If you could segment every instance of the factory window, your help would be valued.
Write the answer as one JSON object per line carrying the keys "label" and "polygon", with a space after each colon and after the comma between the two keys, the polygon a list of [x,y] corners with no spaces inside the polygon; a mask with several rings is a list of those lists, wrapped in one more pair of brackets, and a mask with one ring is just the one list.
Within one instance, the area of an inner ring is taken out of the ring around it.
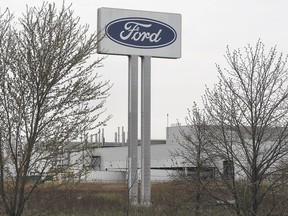
{"label": "factory window", "polygon": [[62,156],[61,154],[57,163],[57,166],[60,167],[66,167],[70,165],[70,154],[68,153],[63,153]]}
{"label": "factory window", "polygon": [[231,179],[234,175],[234,166],[232,161],[230,160],[224,160],[223,163],[223,177],[229,179]]}
{"label": "factory window", "polygon": [[208,167],[210,166],[204,167],[204,166],[200,168],[194,167],[187,167],[185,168],[185,172],[186,176],[191,178],[194,179],[198,179],[200,177],[202,179],[214,179],[215,177],[215,168],[213,167]]}
{"label": "factory window", "polygon": [[101,169],[101,157],[99,156],[92,156],[91,161],[91,166],[92,170],[96,171]]}

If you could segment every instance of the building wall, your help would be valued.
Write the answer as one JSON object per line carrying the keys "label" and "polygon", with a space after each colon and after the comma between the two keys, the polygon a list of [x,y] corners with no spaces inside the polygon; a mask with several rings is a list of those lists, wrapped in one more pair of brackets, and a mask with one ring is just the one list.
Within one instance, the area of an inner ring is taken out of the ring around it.
{"label": "building wall", "polygon": [[[95,148],[92,154],[101,158],[100,170],[107,171],[122,171],[127,169],[128,159],[128,149],[127,145],[122,147],[115,147],[99,148]],[[175,152],[175,150],[180,149],[180,145],[175,144],[171,145],[167,144],[162,144],[158,145],[151,145],[151,169],[166,168],[176,167],[175,158],[172,157],[171,153]],[[141,165],[141,146],[138,146],[138,169]],[[182,161],[181,158],[177,158],[177,161]]]}
{"label": "building wall", "polygon": [[[170,176],[174,173],[173,169],[177,168],[179,165],[183,166],[183,158],[176,158],[171,154],[181,148],[177,140],[181,136],[178,130],[179,130],[178,126],[167,128],[167,138],[166,142],[162,141],[151,142],[151,181],[165,181],[170,180]],[[110,176],[113,181],[123,181],[123,174],[119,174],[127,171],[128,163],[128,146],[121,146],[117,147],[101,147],[93,149],[93,155],[100,157],[100,166],[99,170],[92,171],[90,175],[86,177],[89,181],[94,179],[98,181],[102,180],[103,181],[109,181],[109,178],[106,176]],[[138,166],[139,170],[138,177],[140,180],[141,162],[141,146],[138,146]],[[112,172],[117,173],[112,177]],[[114,177],[118,175],[118,178]]]}
{"label": "building wall", "polygon": [[[186,163],[183,158],[171,155],[177,151],[182,151],[181,143],[182,144],[186,142],[180,131],[187,133],[189,133],[189,127],[185,126],[177,126],[167,127],[166,142],[151,142],[151,181],[166,181],[172,179],[170,178],[176,171],[181,170],[189,172],[193,172],[193,165]],[[93,156],[99,156],[100,160],[99,173],[96,172],[88,178],[92,180],[102,178],[103,181],[109,181],[109,175],[111,180],[116,181],[123,181],[123,173],[127,173],[128,161],[128,146],[108,147],[102,147],[93,149]],[[236,178],[242,178],[245,176],[239,167],[242,166],[246,166],[244,153],[241,148],[241,145],[233,145],[233,152],[236,152],[239,158],[239,161],[235,161],[232,165],[229,160],[222,156],[217,154],[212,154],[213,158],[213,164],[211,161],[207,161],[206,167],[208,171],[213,170],[216,178],[221,174],[228,177],[234,173],[232,169],[234,169]],[[138,149],[138,179],[140,179],[141,165],[141,147],[139,144]],[[262,144],[262,152],[267,152],[273,144],[273,141],[268,141]],[[258,159],[261,159],[264,154],[260,154]],[[115,175],[110,173],[115,171]],[[245,142],[249,143],[249,139]]]}
{"label": "building wall", "polygon": [[[176,151],[181,151],[184,149],[180,146],[186,142],[188,142],[182,137],[181,131],[185,133],[189,133],[189,127],[176,125],[171,127],[166,128],[166,143],[162,141],[152,142],[151,147],[151,181],[164,181],[171,180],[171,176],[175,174],[179,170],[186,170],[191,169],[191,164],[187,164],[182,157],[177,157],[174,155]],[[97,181],[123,181],[123,176],[128,177],[122,174],[127,173],[128,161],[128,146],[116,146],[110,145],[110,147],[98,147],[93,150],[93,155],[100,157],[100,165],[98,170],[94,170],[92,174],[88,177],[88,181],[89,180],[97,179]],[[138,180],[141,176],[141,146],[138,144]],[[213,168],[215,165],[220,168],[220,173],[223,166],[223,160],[216,160],[217,164],[207,164],[207,168],[209,167]],[[115,172],[115,175],[110,173]]]}

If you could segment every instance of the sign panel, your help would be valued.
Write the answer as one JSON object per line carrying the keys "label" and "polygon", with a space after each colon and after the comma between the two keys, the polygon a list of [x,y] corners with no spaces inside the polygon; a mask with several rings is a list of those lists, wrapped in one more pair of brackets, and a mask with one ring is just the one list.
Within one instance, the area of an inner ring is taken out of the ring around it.
{"label": "sign panel", "polygon": [[148,56],[166,58],[181,58],[181,15],[179,14],[142,11],[121,9],[109,8],[98,8],[98,34],[99,44],[97,52],[103,54],[128,55]]}

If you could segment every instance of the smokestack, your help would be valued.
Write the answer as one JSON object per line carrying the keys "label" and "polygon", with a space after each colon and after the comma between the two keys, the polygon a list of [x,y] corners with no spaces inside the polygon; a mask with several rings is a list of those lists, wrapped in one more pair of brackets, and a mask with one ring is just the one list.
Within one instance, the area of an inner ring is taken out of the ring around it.
{"label": "smokestack", "polygon": [[125,136],[124,127],[122,127],[122,146],[125,146]]}
{"label": "smokestack", "polygon": [[104,130],[104,127],[102,130],[102,146],[106,145],[105,144]]}
{"label": "smokestack", "polygon": [[167,127],[169,127],[169,114],[167,112]]}
{"label": "smokestack", "polygon": [[117,142],[120,146],[120,127],[118,127],[118,142]]}
{"label": "smokestack", "polygon": [[115,132],[115,144],[117,147],[117,132]]}

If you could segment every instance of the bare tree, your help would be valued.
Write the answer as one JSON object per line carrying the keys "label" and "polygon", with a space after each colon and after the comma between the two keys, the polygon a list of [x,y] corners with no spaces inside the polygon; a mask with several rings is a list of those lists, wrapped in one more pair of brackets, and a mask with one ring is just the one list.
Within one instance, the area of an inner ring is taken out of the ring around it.
{"label": "bare tree", "polygon": [[[288,149],[288,84],[288,75],[286,65],[286,58],[281,54],[277,56],[276,47],[271,48],[269,52],[265,54],[264,44],[259,40],[254,48],[249,45],[245,48],[244,54],[239,50],[230,51],[227,47],[226,58],[230,68],[222,70],[218,64],[219,82],[212,90],[207,89],[204,99],[205,108],[210,120],[211,130],[209,137],[214,147],[214,151],[218,153],[218,160],[227,161],[233,167],[231,171],[232,175],[232,181],[226,179],[225,183],[226,187],[234,197],[234,209],[238,215],[259,215],[261,210],[261,214],[282,213],[281,206],[287,204],[287,198],[281,194],[281,188],[287,179],[283,178],[287,173],[287,166],[280,166],[280,162],[287,161]],[[221,175],[225,174],[225,168]]]}
{"label": "bare tree", "polygon": [[209,165],[211,165],[209,157],[207,154],[209,147],[209,141],[207,138],[208,125],[207,124],[204,112],[199,109],[195,102],[192,110],[188,109],[188,115],[185,119],[187,126],[183,127],[179,126],[180,138],[177,138],[179,145],[180,143],[181,148],[172,153],[173,157],[182,159],[185,165],[184,170],[177,172],[176,179],[180,180],[186,184],[193,192],[192,198],[188,198],[189,206],[195,209],[195,215],[200,215],[202,211],[202,204],[204,193],[206,183],[209,178],[214,178],[214,168]]}
{"label": "bare tree", "polygon": [[[89,150],[84,142],[72,143],[70,142],[90,130],[106,122],[110,117],[102,118],[103,108],[110,86],[109,81],[102,81],[94,69],[99,66],[102,59],[95,59],[97,44],[97,37],[96,33],[89,34],[89,26],[79,24],[79,17],[75,17],[71,8],[63,5],[61,9],[57,10],[54,4],[45,3],[39,8],[29,7],[15,27],[12,22],[12,15],[7,11],[0,16],[0,155],[0,198],[8,215],[18,216],[22,214],[26,203],[34,190],[42,181],[38,180],[33,184],[29,184],[29,176],[35,173],[39,176],[54,176],[60,173],[65,173],[74,178],[76,174],[80,174],[85,168],[85,163],[82,167],[77,164],[83,164],[84,151]],[[82,157],[76,157],[76,152],[83,152]],[[72,172],[71,167],[77,168]]]}

